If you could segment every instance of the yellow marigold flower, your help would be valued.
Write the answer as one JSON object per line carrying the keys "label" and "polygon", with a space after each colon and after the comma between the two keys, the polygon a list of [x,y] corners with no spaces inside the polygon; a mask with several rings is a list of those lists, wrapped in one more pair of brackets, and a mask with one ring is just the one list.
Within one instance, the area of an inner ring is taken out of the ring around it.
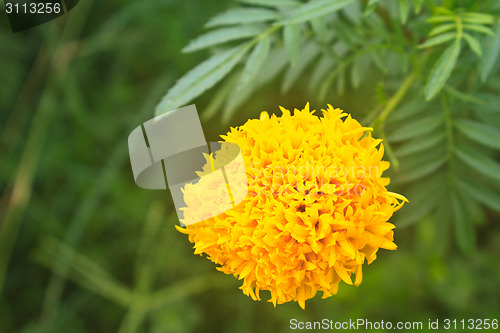
{"label": "yellow marigold flower", "polygon": [[[378,248],[393,250],[397,248],[393,241],[393,225],[388,221],[407,199],[386,189],[390,179],[380,177],[390,164],[382,159],[384,151],[382,140],[371,138],[370,128],[363,127],[349,115],[329,105],[322,118],[315,116],[307,104],[303,110],[295,109],[293,115],[283,107],[281,117],[263,112],[259,120],[253,119],[221,136],[225,141],[239,145],[244,158],[248,184],[248,196],[234,208],[210,219],[178,229],[189,236],[190,242],[194,243],[195,254],[207,254],[208,258],[219,265],[218,270],[244,280],[240,289],[255,300],[260,300],[259,291],[270,290],[270,301],[275,305],[294,300],[304,309],[306,300],[314,297],[317,291],[323,291],[323,299],[337,293],[340,280],[352,286],[351,275],[355,275],[354,285],[360,285],[362,278],[362,264],[374,262]],[[193,194],[186,186],[184,196],[206,195],[203,190]],[[201,204],[186,208],[199,215]]]}

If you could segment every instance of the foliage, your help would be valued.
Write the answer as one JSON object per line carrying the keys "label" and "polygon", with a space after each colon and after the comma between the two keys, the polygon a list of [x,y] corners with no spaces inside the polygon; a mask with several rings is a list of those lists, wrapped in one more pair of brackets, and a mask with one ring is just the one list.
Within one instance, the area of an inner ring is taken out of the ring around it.
{"label": "foliage", "polygon": [[[281,90],[287,93],[293,86],[308,87],[310,95],[315,95],[319,105],[335,100],[341,102],[347,81],[353,94],[365,95],[372,77],[376,77],[377,90],[358,112],[375,128],[375,134],[385,139],[386,150],[393,166],[394,182],[408,193],[411,202],[398,217],[398,225],[403,226],[417,221],[429,213],[434,217],[440,205],[450,204],[455,208],[435,223],[449,224],[453,221],[458,246],[467,254],[476,248],[475,226],[488,207],[498,211],[498,205],[492,205],[492,198],[499,195],[500,166],[496,160],[500,131],[489,119],[488,112],[497,116],[498,110],[490,106],[498,102],[497,58],[500,48],[500,28],[497,2],[448,1],[441,5],[428,1],[386,1],[320,0],[303,3],[296,1],[248,1],[210,19],[205,26],[209,31],[191,41],[182,51],[190,52],[213,47],[214,52],[209,59],[193,69],[176,83],[157,107],[156,113],[160,114],[187,103],[228,76],[229,88],[223,82],[215,93],[225,95],[212,101],[218,107],[223,106],[223,120],[227,121],[260,87],[282,73]],[[427,196],[423,194],[420,184],[425,184]],[[430,182],[433,177],[442,181]],[[482,212],[479,217],[471,212]]]}
{"label": "foliage", "polygon": [[[289,331],[289,319],[309,320],[365,318],[374,321],[427,320],[431,318],[493,318],[500,313],[499,223],[500,199],[500,127],[499,100],[500,6],[496,0],[314,0],[168,1],[86,1],[81,1],[70,14],[26,32],[11,34],[7,20],[0,21],[0,150],[0,332],[8,332],[266,332]],[[405,194],[411,202],[395,215],[397,251],[388,256],[381,252],[378,266],[368,267],[362,286],[343,290],[332,301],[315,298],[304,312],[293,303],[275,308],[264,302],[255,303],[237,291],[239,281],[216,271],[210,262],[192,254],[191,245],[172,227],[178,223],[171,200],[165,192],[144,191],[134,186],[125,139],[132,129],[153,116],[152,110],[158,101],[157,114],[196,101],[207,139],[213,141],[230,128],[258,115],[263,108],[273,113],[279,104],[288,108],[302,107],[308,100],[315,109],[330,103],[346,110],[384,139],[387,157],[391,162],[392,191]]]}

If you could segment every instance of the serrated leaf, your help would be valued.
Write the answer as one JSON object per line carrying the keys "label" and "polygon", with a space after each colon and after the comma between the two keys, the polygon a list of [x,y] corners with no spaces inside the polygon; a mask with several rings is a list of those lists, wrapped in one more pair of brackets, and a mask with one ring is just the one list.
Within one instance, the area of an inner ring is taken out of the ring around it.
{"label": "serrated leaf", "polygon": [[429,32],[428,36],[431,37],[446,32],[450,30],[456,29],[456,23],[450,23],[446,24],[443,24],[435,27]]}
{"label": "serrated leaf", "polygon": [[449,41],[457,38],[457,33],[455,32],[449,32],[431,38],[427,40],[422,44],[417,47],[421,49],[422,49],[438,45]]}
{"label": "serrated leaf", "polygon": [[458,194],[452,191],[451,196],[451,204],[453,213],[455,236],[458,245],[461,250],[466,254],[470,254],[474,252],[476,244],[475,235],[475,229],[464,208],[464,204]]}
{"label": "serrated leaf", "polygon": [[171,110],[179,107],[189,102],[217,83],[228,74],[248,50],[250,46],[248,43],[216,54],[207,60],[203,62],[190,71],[180,79],[176,83],[163,98],[155,110],[156,115],[162,114]]}
{"label": "serrated leaf", "polygon": [[478,32],[492,36],[494,36],[495,35],[493,31],[491,29],[481,25],[471,24],[463,24],[463,29],[465,30],[469,30]]}
{"label": "serrated leaf", "polygon": [[301,24],[291,24],[285,26],[283,30],[283,36],[285,48],[287,52],[292,68],[297,63],[299,56],[300,52],[301,40]]}
{"label": "serrated leaf", "polygon": [[433,68],[429,76],[427,84],[425,88],[425,92],[426,100],[430,100],[442,89],[449,78],[455,66],[460,53],[461,41],[457,39],[457,40],[450,45],[440,57]]}
{"label": "serrated leaf", "polygon": [[398,158],[417,153],[423,151],[427,149],[435,146],[442,142],[446,137],[445,133],[437,132],[426,136],[422,138],[417,138],[402,145],[396,149],[395,148],[395,153]]}
{"label": "serrated leaf", "polygon": [[300,1],[290,0],[239,0],[239,2],[247,4],[259,5],[264,6],[276,8],[283,7],[290,7],[297,6],[302,3],[298,2]]}
{"label": "serrated leaf", "polygon": [[434,115],[432,116],[428,116],[401,126],[388,135],[389,142],[396,142],[405,140],[424,135],[433,131],[437,128],[443,123],[443,118],[439,115]]}
{"label": "serrated leaf", "polygon": [[286,73],[283,79],[281,89],[282,92],[285,93],[289,90],[304,71],[314,58],[318,55],[319,51],[318,47],[313,43],[309,43],[304,46],[300,55],[300,60],[295,67],[290,67]]}
{"label": "serrated leaf", "polygon": [[318,0],[316,1],[311,1],[304,4],[289,12],[281,23],[285,25],[305,22],[318,17],[323,16],[343,8],[355,0]]}
{"label": "serrated leaf", "polygon": [[500,150],[500,130],[496,128],[486,124],[479,122],[471,120],[455,120],[454,124],[459,131],[469,138],[479,143],[492,148]]}
{"label": "serrated leaf", "polygon": [[422,6],[425,0],[413,0],[414,10],[415,10],[415,14],[419,14],[422,8]]}
{"label": "serrated leaf", "polygon": [[494,22],[494,16],[487,14],[479,13],[467,12],[461,15],[464,22],[474,23],[485,24],[493,24]]}
{"label": "serrated leaf", "polygon": [[380,2],[380,0],[370,0],[366,6],[365,10],[364,11],[364,15],[365,17],[372,13],[377,6]]}
{"label": "serrated leaf", "polygon": [[239,89],[245,86],[254,78],[261,68],[270,51],[271,41],[270,37],[268,36],[261,39],[255,47],[249,57],[242,74],[239,85]]}
{"label": "serrated leaf", "polygon": [[475,151],[457,148],[456,146],[455,151],[456,155],[460,160],[473,169],[478,172],[492,179],[500,180],[500,165],[496,162],[490,158]]}
{"label": "serrated leaf", "polygon": [[485,52],[481,62],[480,63],[480,76],[482,81],[485,82],[492,70],[494,65],[497,60],[500,53],[500,25],[497,25],[495,32],[495,36],[488,37],[485,41],[485,45],[484,46]]}
{"label": "serrated leaf", "polygon": [[407,20],[409,12],[409,1],[407,0],[400,0],[398,1],[399,17],[402,24],[405,24]]}
{"label": "serrated leaf", "polygon": [[500,211],[500,195],[496,193],[476,182],[472,183],[459,179],[456,183],[460,190],[471,197],[491,208],[497,211]]}
{"label": "serrated leaf", "polygon": [[466,33],[464,33],[463,36],[465,40],[473,52],[480,57],[482,56],[482,48],[478,40],[474,37]]}
{"label": "serrated leaf", "polygon": [[191,41],[182,51],[185,52],[191,52],[199,50],[231,41],[242,39],[250,37],[257,35],[263,31],[263,27],[259,26],[251,26],[242,26],[218,29],[204,34]]}
{"label": "serrated leaf", "polygon": [[205,26],[208,28],[225,25],[231,25],[236,24],[240,25],[274,20],[278,17],[278,12],[269,9],[259,8],[238,8],[236,9],[232,9],[216,16],[210,19]]}

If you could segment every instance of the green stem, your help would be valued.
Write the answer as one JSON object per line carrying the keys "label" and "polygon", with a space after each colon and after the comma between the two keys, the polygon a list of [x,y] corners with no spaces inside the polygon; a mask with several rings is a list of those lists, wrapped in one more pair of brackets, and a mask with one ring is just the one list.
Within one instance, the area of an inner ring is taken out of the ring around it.
{"label": "green stem", "polygon": [[412,84],[416,77],[416,71],[412,71],[409,76],[405,79],[403,83],[395,94],[390,98],[385,107],[380,113],[378,117],[374,120],[371,126],[374,130],[378,129],[382,138],[384,142],[384,147],[388,157],[391,164],[395,170],[399,170],[399,161],[395,155],[390,144],[387,139],[384,128],[386,119],[395,109],[400,103],[403,98],[410,88]]}
{"label": "green stem", "polygon": [[387,103],[385,107],[374,121],[371,126],[375,129],[379,127],[383,130],[384,125],[387,118],[394,110],[399,104],[404,96],[407,92],[411,86],[416,76],[415,70],[405,79],[405,80],[399,89],[396,93]]}

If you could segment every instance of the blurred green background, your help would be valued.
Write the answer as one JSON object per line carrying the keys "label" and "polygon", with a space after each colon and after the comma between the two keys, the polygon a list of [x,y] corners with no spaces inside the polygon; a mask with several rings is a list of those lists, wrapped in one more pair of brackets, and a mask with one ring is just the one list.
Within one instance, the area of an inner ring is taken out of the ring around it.
{"label": "blurred green background", "polygon": [[[212,16],[239,5],[232,1],[157,0],[141,1],[85,1],[57,20],[20,33],[12,34],[4,12],[0,16],[0,332],[49,332],[290,332],[289,320],[318,321],[327,318],[336,321],[363,318],[373,321],[422,321],[426,327],[428,319],[500,318],[500,229],[497,197],[490,197],[489,205],[474,204],[462,218],[474,225],[476,250],[468,252],[455,244],[452,224],[458,217],[449,216],[454,200],[436,199],[409,215],[416,218],[396,229],[397,252],[380,250],[378,259],[364,270],[364,282],[358,287],[342,285],[337,295],[323,301],[319,295],[306,303],[304,311],[295,302],[274,307],[269,302],[255,302],[241,293],[237,279],[216,271],[215,266],[205,258],[193,255],[192,244],[173,227],[178,223],[169,192],[142,190],[134,184],[128,155],[127,138],[132,129],[154,116],[154,107],[182,75],[208,57],[209,52],[181,53],[181,49],[204,31],[203,26]],[[354,73],[342,93],[335,87],[307,89],[307,71],[298,74],[291,88],[283,89],[281,76],[257,86],[233,111],[213,103],[216,87],[194,100],[201,114],[207,141],[215,141],[230,128],[259,115],[262,110],[279,113],[278,106],[302,108],[308,100],[316,110],[330,103],[345,110],[368,126],[374,111],[382,111],[413,67],[422,66],[408,95],[396,107],[412,115],[399,117],[418,122],[418,113],[440,112],[447,105],[463,119],[485,119],[494,128],[500,125],[498,64],[492,65],[489,85],[471,79],[477,62],[473,53],[465,50],[447,100],[424,102],[423,89],[428,70],[444,50],[436,49],[427,62],[419,63],[416,45],[430,32],[424,26],[434,3],[426,0],[422,19],[409,8],[408,30],[416,35],[397,52],[410,55],[408,69],[377,70],[374,63],[362,71],[359,84]],[[413,199],[411,193],[430,187],[446,166],[440,165],[389,187]],[[435,1],[436,5],[490,12],[498,20],[498,6],[479,8],[470,1]],[[414,160],[401,158],[401,170],[390,170],[395,178],[407,175],[404,162],[415,168],[425,158],[413,155]],[[470,111],[479,95],[485,97],[480,108],[489,108],[491,116],[478,115]],[[398,50],[397,39],[406,32],[395,28],[383,44]],[[351,19],[353,11],[339,18],[353,31],[365,23]],[[387,125],[389,142],[393,130],[396,154],[399,142],[393,128],[403,127],[396,121]],[[386,9],[386,19],[399,26],[398,9]],[[497,196],[499,181],[478,177]],[[444,124],[430,133],[422,131],[421,137],[448,130]],[[498,149],[484,153],[498,164]],[[473,174],[457,160],[457,172]],[[333,68],[319,61],[326,75]],[[402,60],[394,57],[387,65],[395,66]],[[461,200],[468,201],[468,194],[461,193]],[[212,115],[203,115],[208,108]],[[458,133],[456,143],[463,139]]]}

